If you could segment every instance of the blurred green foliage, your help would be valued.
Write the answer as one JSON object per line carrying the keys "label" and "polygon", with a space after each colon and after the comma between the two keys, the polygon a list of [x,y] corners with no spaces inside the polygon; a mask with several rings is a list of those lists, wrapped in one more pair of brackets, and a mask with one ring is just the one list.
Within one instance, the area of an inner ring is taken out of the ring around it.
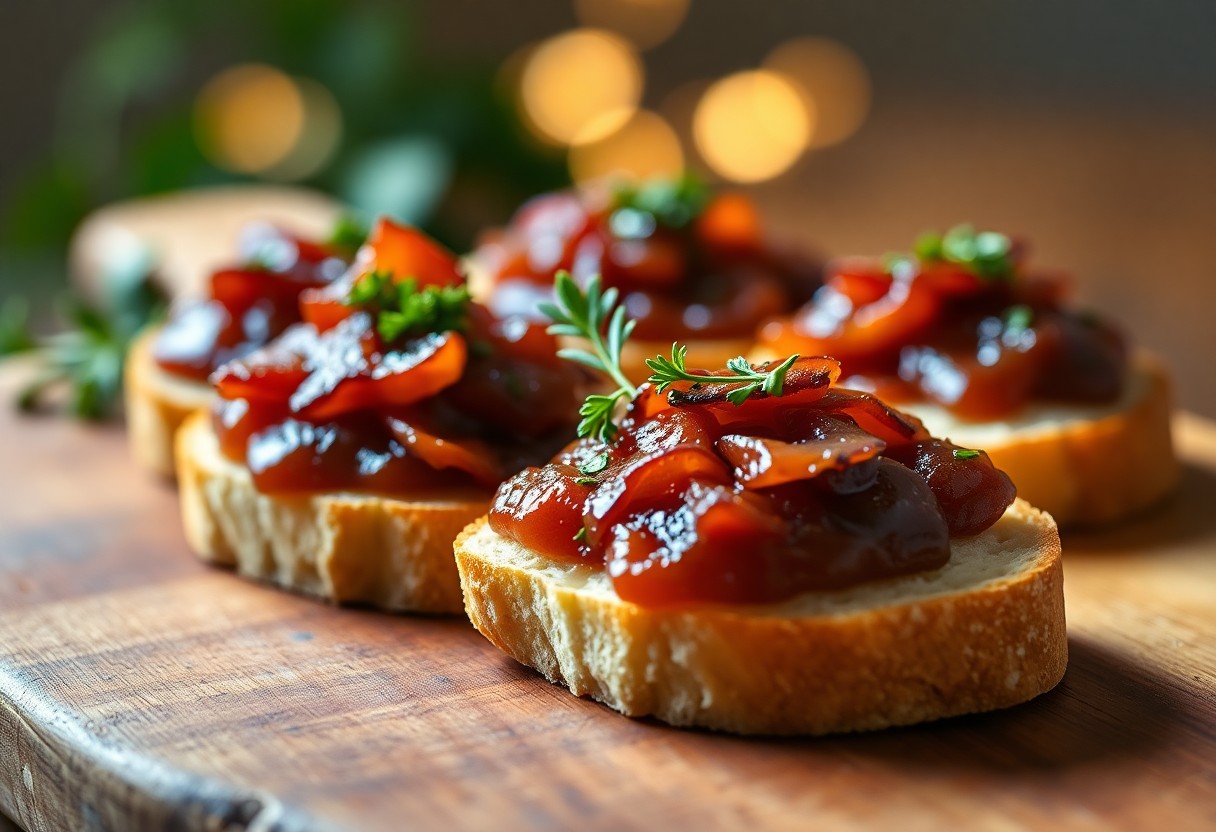
{"label": "blurred green foliage", "polygon": [[25,252],[61,248],[84,213],[108,201],[200,185],[240,181],[242,177],[214,168],[198,149],[192,129],[192,109],[199,87],[220,70],[239,63],[262,62],[318,82],[334,93],[343,115],[343,143],[330,163],[303,182],[336,195],[362,214],[389,213],[424,228],[458,251],[469,247],[479,226],[502,220],[516,204],[538,191],[561,186],[568,181],[561,157],[526,138],[511,106],[494,87],[495,63],[456,66],[424,53],[415,2],[348,3],[337,0],[214,0],[204,3],[147,0],[128,3],[107,16],[78,55],[61,92],[59,125],[42,168],[30,172],[3,211],[0,250]]}
{"label": "blurred green foliage", "polygon": [[[514,207],[534,193],[568,184],[562,157],[527,138],[510,103],[495,87],[496,64],[452,65],[424,52],[417,14],[420,3],[398,0],[353,3],[340,0],[211,0],[202,4],[171,0],[131,0],[106,16],[76,57],[61,90],[56,130],[43,163],[29,172],[0,211],[0,293],[0,356],[34,349],[42,373],[23,395],[20,404],[33,407],[50,388],[65,387],[72,412],[93,419],[111,413],[121,387],[121,369],[131,338],[160,308],[147,280],[152,263],[130,270],[136,278],[118,280],[108,295],[87,301],[66,292],[66,246],[74,228],[89,211],[114,200],[205,185],[249,180],[212,166],[195,142],[193,108],[199,89],[217,73],[235,64],[262,63],[323,84],[337,99],[343,119],[341,146],[325,166],[301,182],[343,199],[360,222],[382,213],[419,226],[459,252],[471,247],[478,229],[505,220]],[[42,339],[31,334],[43,321],[38,308],[57,297],[62,333]]]}

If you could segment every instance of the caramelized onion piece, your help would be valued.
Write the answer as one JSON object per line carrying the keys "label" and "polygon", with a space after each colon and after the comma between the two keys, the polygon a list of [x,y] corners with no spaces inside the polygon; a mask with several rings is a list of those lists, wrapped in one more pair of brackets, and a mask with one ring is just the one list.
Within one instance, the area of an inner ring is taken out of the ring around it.
{"label": "caramelized onion piece", "polygon": [[583,476],[573,466],[549,464],[541,468],[527,468],[509,479],[499,487],[489,514],[489,524],[495,532],[532,550],[553,557],[577,561],[584,558],[599,559],[600,555],[593,552],[583,541],[584,535],[583,504],[590,491],[588,487],[577,482]]}
{"label": "caramelized onion piece", "polygon": [[729,434],[719,439],[716,445],[718,451],[734,468],[734,479],[750,489],[763,488],[798,480],[810,479],[829,471],[839,471],[874,458],[885,449],[886,443],[861,429],[852,421],[824,415],[817,415],[806,423],[806,438],[795,442],[788,442],[757,436]]}
{"label": "caramelized onion piece", "polygon": [[985,452],[964,450],[944,440],[931,439],[889,450],[887,455],[916,472],[926,482],[938,501],[948,522],[951,534],[957,536],[974,535],[988,528],[999,519],[1016,497],[1016,489],[1007,475],[995,467]]}

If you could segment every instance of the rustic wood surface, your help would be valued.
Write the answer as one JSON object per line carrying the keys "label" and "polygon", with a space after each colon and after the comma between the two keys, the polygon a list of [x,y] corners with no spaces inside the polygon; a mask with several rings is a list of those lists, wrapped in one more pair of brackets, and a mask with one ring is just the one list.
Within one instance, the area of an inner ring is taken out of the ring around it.
{"label": "rustic wood surface", "polygon": [[0,424],[0,808],[27,829],[207,829],[592,828],[924,828],[1211,829],[1216,822],[1216,426],[1190,416],[1178,420],[1187,476],[1179,496],[1152,516],[1105,533],[1066,537],[1066,578],[1072,664],[1058,689],[1019,709],[900,730],[806,741],[742,739],[627,720],[593,703],[576,699],[499,654],[460,619],[397,618],[329,607],[251,584],[196,563],[183,544],[172,487],[147,478],[129,462],[121,432],[54,419],[16,417],[4,410]]}

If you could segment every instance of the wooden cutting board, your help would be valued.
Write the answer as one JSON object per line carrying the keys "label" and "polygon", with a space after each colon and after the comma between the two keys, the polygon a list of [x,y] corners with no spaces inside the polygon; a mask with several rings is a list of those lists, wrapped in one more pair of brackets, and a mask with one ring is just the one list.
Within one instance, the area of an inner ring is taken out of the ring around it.
{"label": "wooden cutting board", "polygon": [[574,698],[502,656],[460,619],[394,617],[332,608],[255,585],[196,563],[182,540],[173,488],[134,469],[118,428],[89,428],[62,419],[17,417],[4,410],[0,419],[0,808],[29,830],[525,828],[550,829],[921,828],[1216,829],[1216,425],[1188,416],[1177,421],[1187,474],[1179,496],[1153,516],[1104,533],[1065,538],[1071,662],[1057,690],[1013,710],[879,733],[808,740],[743,739],[625,719],[594,703]]}

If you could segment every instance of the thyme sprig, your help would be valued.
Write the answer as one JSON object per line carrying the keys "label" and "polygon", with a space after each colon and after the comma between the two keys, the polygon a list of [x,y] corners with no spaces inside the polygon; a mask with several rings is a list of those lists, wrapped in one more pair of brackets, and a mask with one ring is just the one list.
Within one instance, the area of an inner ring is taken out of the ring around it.
{"label": "thyme sprig", "polygon": [[581,364],[606,375],[619,386],[610,394],[593,394],[587,397],[579,411],[581,418],[577,431],[579,437],[592,437],[605,442],[611,441],[618,430],[613,418],[618,402],[636,397],[638,390],[624,374],[621,365],[621,350],[637,323],[627,317],[625,307],[617,305],[618,291],[614,288],[603,290],[599,276],[592,277],[584,294],[567,271],[561,271],[555,276],[555,303],[541,303],[538,310],[554,322],[547,330],[552,334],[582,338],[589,342],[590,351],[578,348],[563,348],[557,353],[559,357]]}
{"label": "thyme sprig", "polygon": [[[618,405],[637,396],[638,390],[625,375],[621,366],[621,350],[637,322],[628,318],[624,306],[617,306],[618,292],[614,287],[604,290],[598,275],[589,280],[585,294],[564,270],[555,277],[555,303],[542,303],[539,310],[554,322],[548,329],[551,334],[581,338],[589,343],[591,349],[565,348],[558,351],[559,357],[582,364],[606,375],[618,385],[610,394],[593,394],[587,397],[579,411],[582,418],[577,429],[578,437],[591,437],[603,442],[610,442],[618,430],[614,417]],[[786,375],[800,356],[792,355],[771,369],[757,370],[741,355],[726,362],[729,373],[724,375],[690,372],[686,366],[687,347],[673,342],[671,359],[659,356],[645,361],[653,373],[647,380],[660,393],[679,380],[702,385],[738,385],[726,395],[731,404],[739,405],[757,392],[781,396]],[[595,472],[580,468],[585,475]]]}
{"label": "thyme sprig", "polygon": [[673,343],[671,358],[667,359],[660,356],[646,360],[647,366],[653,371],[648,381],[660,392],[679,381],[689,381],[699,385],[726,384],[739,385],[725,396],[731,404],[740,405],[758,391],[775,396],[782,395],[785,378],[789,370],[800,356],[796,354],[790,356],[773,368],[765,370],[757,370],[741,355],[727,361],[727,368],[732,373],[724,375],[689,372],[686,367],[687,346]]}

